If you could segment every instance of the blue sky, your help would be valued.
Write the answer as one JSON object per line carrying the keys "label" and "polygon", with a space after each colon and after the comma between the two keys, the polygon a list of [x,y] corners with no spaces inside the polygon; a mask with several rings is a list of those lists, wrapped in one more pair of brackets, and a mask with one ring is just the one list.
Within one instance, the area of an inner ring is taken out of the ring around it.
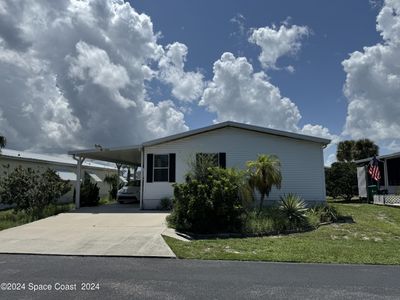
{"label": "blue sky", "polygon": [[0,134],[7,136],[8,148],[62,154],[73,148],[90,148],[97,144],[111,147],[136,144],[159,137],[229,120],[328,138],[333,142],[324,152],[326,165],[335,161],[336,145],[340,140],[370,138],[378,144],[383,154],[400,150],[400,0],[270,1],[164,1],[90,0],[36,1],[27,5],[25,0],[0,0]]}
{"label": "blue sky", "polygon": [[[303,41],[302,48],[295,57],[283,57],[280,61],[281,65],[292,64],[296,69],[294,75],[282,70],[269,72],[271,82],[280,88],[283,95],[288,97],[298,105],[303,117],[300,124],[303,125],[308,122],[317,123],[329,128],[332,133],[340,134],[345,122],[347,101],[342,92],[345,76],[341,63],[352,51],[361,50],[364,46],[376,44],[381,39],[376,30],[376,16],[379,10],[366,0],[312,1],[197,1],[165,1],[148,0],[144,1],[130,1],[138,11],[151,15],[155,30],[162,33],[161,42],[166,44],[179,41],[187,45],[189,49],[186,65],[188,69],[200,68],[208,80],[213,77],[212,65],[226,50],[238,56],[244,56],[251,60],[255,69],[262,70],[258,60],[259,48],[247,41],[250,29],[280,24],[286,20],[293,24],[309,26],[313,33]],[[198,107],[192,114],[186,116],[187,123],[192,128],[209,125],[216,116]],[[244,35],[240,33],[238,24],[231,20],[239,15],[243,16]]]}

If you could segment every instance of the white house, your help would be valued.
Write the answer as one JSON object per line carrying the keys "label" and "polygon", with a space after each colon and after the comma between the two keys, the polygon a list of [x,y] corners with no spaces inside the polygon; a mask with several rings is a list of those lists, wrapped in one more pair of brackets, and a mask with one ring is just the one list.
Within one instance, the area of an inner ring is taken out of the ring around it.
{"label": "white house", "polygon": [[[390,195],[397,195],[397,203],[400,203],[400,196],[398,196],[400,193],[400,152],[393,153],[379,156],[375,157],[379,160],[379,168],[381,177],[379,181],[379,189],[384,191]],[[368,173],[368,167],[372,157],[367,158],[355,161],[357,165],[358,189],[360,198],[367,198],[367,187],[370,185],[375,185],[378,183],[370,178],[372,177]]]}
{"label": "white house", "polygon": [[[142,171],[140,204],[142,209],[156,209],[162,197],[173,197],[173,190],[172,183],[177,182],[184,182],[184,177],[188,170],[188,162],[200,153],[214,154],[218,159],[219,165],[223,167],[233,167],[243,169],[247,161],[256,159],[258,154],[274,154],[278,156],[281,162],[282,186],[280,190],[273,189],[267,201],[277,201],[281,195],[289,193],[296,193],[309,203],[322,202],[326,200],[323,149],[331,141],[326,139],[228,121],[210,126],[177,134],[146,142],[142,144],[128,147],[92,149],[88,150],[70,151],[69,154],[74,155],[81,163],[86,158],[101,160],[140,166]],[[79,208],[79,194],[76,200],[76,204]]]}
{"label": "white house", "polygon": [[[7,149],[2,149],[0,153],[0,177],[5,175],[20,165],[25,168],[30,168],[43,171],[49,168],[55,170],[60,177],[65,180],[69,180],[73,186],[70,192],[63,196],[61,200],[63,202],[68,202],[73,200],[73,188],[77,181],[76,171],[77,161],[69,157],[64,157],[40,154]],[[109,186],[105,183],[103,181],[106,175],[116,173],[117,169],[114,167],[104,165],[88,161],[86,161],[83,165],[82,169],[85,176],[89,176],[90,180],[98,185],[100,189],[99,192],[100,196],[108,195]]]}

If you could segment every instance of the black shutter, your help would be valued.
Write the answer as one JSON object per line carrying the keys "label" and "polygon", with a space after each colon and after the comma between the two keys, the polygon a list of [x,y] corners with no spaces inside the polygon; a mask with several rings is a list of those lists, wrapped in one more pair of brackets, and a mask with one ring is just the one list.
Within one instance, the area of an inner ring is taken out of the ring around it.
{"label": "black shutter", "polygon": [[219,167],[220,167],[225,169],[226,167],[226,153],[219,153]]}
{"label": "black shutter", "polygon": [[147,170],[146,168],[147,174],[147,182],[153,182],[153,154],[147,154]]}
{"label": "black shutter", "polygon": [[169,182],[175,182],[176,180],[176,154],[174,153],[170,153],[169,156]]}

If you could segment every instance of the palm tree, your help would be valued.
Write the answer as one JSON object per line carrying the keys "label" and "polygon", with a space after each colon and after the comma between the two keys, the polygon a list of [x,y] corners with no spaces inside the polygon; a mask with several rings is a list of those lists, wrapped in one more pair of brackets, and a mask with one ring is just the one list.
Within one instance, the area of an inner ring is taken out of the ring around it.
{"label": "palm tree", "polygon": [[247,165],[249,177],[249,184],[253,191],[256,190],[260,193],[261,197],[260,202],[260,212],[263,206],[264,198],[269,196],[269,194],[273,186],[276,186],[280,190],[282,178],[280,168],[280,163],[279,158],[275,155],[265,155],[258,155],[257,160],[253,161],[248,161]]}
{"label": "palm tree", "polygon": [[1,148],[4,148],[5,147],[7,142],[5,137],[4,136],[0,136],[0,151],[1,153]]}
{"label": "palm tree", "polygon": [[117,185],[118,179],[118,175],[116,174],[110,174],[112,175],[107,174],[104,179],[103,181],[109,185],[109,200],[116,199],[117,193],[119,187]]}
{"label": "palm tree", "polygon": [[337,149],[336,155],[339,162],[349,162],[366,158],[372,157],[379,154],[379,147],[372,141],[368,139],[361,139],[356,141],[354,140],[347,140],[339,142]]}
{"label": "palm tree", "polygon": [[379,155],[379,147],[372,141],[368,139],[360,139],[355,142],[353,156],[354,160],[357,160],[372,157],[375,155]]}
{"label": "palm tree", "polygon": [[349,162],[354,160],[353,153],[354,155],[354,151],[355,141],[353,140],[345,140],[338,143],[336,155],[338,161],[343,162]]}

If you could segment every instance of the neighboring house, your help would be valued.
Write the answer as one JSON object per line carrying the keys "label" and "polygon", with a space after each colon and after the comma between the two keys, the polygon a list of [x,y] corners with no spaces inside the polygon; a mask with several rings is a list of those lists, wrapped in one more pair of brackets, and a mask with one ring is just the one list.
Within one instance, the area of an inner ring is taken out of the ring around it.
{"label": "neighboring house", "polygon": [[[19,151],[8,149],[2,149],[0,156],[0,177],[4,176],[18,166],[44,171],[48,168],[55,170],[60,177],[65,180],[70,180],[71,184],[72,184],[71,191],[62,197],[61,202],[70,202],[73,197],[73,191],[77,180],[76,171],[77,161],[69,157],[61,157],[32,153]],[[109,186],[103,182],[105,176],[108,174],[116,173],[116,168],[88,161],[83,164],[82,169],[84,172],[85,176],[89,176],[90,180],[98,185],[100,189],[100,196],[108,195]]]}
{"label": "neighboring house", "polygon": [[128,147],[82,150],[68,152],[77,157],[95,159],[140,166],[143,171],[141,190],[141,208],[146,209],[156,209],[160,202],[160,198],[173,196],[173,190],[172,183],[177,182],[184,182],[185,175],[188,171],[188,162],[195,159],[196,155],[203,154],[214,155],[220,167],[233,167],[244,170],[247,161],[256,159],[258,154],[274,154],[278,156],[281,162],[282,186],[280,190],[273,188],[267,201],[277,201],[283,194],[295,193],[302,197],[305,201],[313,203],[326,201],[323,150],[330,141],[326,139],[255,126],[232,122],[226,122],[214,125],[146,142],[140,145]]}
{"label": "neighboring house", "polygon": [[[400,194],[400,152],[385,155],[377,156],[377,158],[380,162],[379,163],[379,167],[381,178],[379,184],[381,190],[386,190],[390,194]],[[373,157],[369,157],[371,158],[367,158],[355,161],[357,165],[357,172],[358,182],[359,196],[362,198],[367,198],[367,189],[368,185],[376,185],[376,182],[372,180],[368,173],[368,166]]]}

